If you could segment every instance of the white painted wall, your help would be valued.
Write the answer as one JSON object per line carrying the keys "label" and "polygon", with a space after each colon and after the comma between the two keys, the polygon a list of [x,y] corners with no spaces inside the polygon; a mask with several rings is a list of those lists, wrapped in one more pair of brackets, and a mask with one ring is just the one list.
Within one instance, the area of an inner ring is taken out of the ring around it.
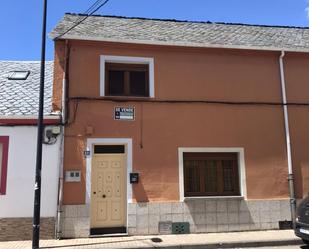
{"label": "white painted wall", "polygon": [[[36,149],[37,129],[35,126],[21,127],[15,126],[17,127],[0,127],[0,136],[9,136],[9,146],[8,169],[6,195],[0,195],[0,218],[9,217],[32,217],[33,213],[34,189]],[[41,217],[55,217],[56,213],[57,201],[58,177],[59,173],[59,158],[60,136],[58,136],[58,142],[54,145],[43,145],[42,174],[42,182]]]}

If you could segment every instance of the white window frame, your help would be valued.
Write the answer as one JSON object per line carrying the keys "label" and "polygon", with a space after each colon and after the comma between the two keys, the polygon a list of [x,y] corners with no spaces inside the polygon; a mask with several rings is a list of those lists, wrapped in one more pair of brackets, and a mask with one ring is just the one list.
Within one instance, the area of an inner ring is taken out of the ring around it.
{"label": "white window frame", "polygon": [[[105,96],[105,64],[108,63],[115,63],[136,64],[144,64],[149,65],[149,96],[150,98],[154,98],[154,90],[155,92],[154,85],[154,58],[146,57],[140,57],[122,56],[102,55],[100,57],[100,96],[104,97]],[[125,97],[129,97],[131,96],[127,96]]]}
{"label": "white window frame", "polygon": [[[178,147],[179,169],[179,187],[180,201],[184,201],[186,199],[198,199],[205,198],[209,199],[218,198],[240,198],[245,199],[247,198],[246,179],[245,167],[244,152],[244,148],[236,147],[184,147],[180,147],[179,149]],[[185,197],[184,194],[184,176],[183,153],[185,153],[186,152],[201,152],[212,153],[216,152],[223,153],[237,153],[238,155],[239,182],[240,192],[240,196],[205,196],[189,197]]]}

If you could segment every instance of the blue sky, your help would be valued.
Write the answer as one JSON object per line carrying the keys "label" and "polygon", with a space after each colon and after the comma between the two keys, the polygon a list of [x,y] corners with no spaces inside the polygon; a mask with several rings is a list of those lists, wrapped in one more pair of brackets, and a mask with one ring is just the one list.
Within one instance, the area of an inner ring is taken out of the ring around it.
{"label": "blue sky", "polygon": [[[295,26],[309,26],[309,0],[110,0],[108,4],[101,9],[97,14],[101,14],[144,17],[161,18],[167,18],[187,20],[240,23]],[[40,56],[42,15],[42,4],[43,0],[13,0],[15,1],[1,0],[0,28],[1,32],[0,60],[39,60]],[[66,12],[83,13],[95,0],[48,0],[48,24],[47,29],[49,32]],[[48,38],[47,44],[46,59],[53,60],[53,42]]]}

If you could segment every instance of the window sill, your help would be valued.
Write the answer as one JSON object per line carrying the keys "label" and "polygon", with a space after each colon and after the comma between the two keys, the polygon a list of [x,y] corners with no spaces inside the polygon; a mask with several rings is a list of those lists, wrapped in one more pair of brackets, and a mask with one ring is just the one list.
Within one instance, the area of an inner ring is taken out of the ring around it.
{"label": "window sill", "polygon": [[237,199],[235,200],[241,200],[246,199],[242,196],[198,196],[194,197],[184,197],[184,201],[197,200],[223,200],[221,199],[226,200],[233,199],[233,200]]}
{"label": "window sill", "polygon": [[139,96],[141,97],[135,96],[101,96],[102,99],[109,100],[121,100],[119,101],[126,100],[147,100],[152,99],[155,97]]}

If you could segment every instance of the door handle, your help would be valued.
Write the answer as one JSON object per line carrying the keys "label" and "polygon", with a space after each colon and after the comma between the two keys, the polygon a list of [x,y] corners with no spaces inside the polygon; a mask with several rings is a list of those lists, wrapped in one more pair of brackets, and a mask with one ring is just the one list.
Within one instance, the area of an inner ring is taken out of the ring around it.
{"label": "door handle", "polygon": [[106,198],[106,195],[104,193],[102,197],[105,198]]}

